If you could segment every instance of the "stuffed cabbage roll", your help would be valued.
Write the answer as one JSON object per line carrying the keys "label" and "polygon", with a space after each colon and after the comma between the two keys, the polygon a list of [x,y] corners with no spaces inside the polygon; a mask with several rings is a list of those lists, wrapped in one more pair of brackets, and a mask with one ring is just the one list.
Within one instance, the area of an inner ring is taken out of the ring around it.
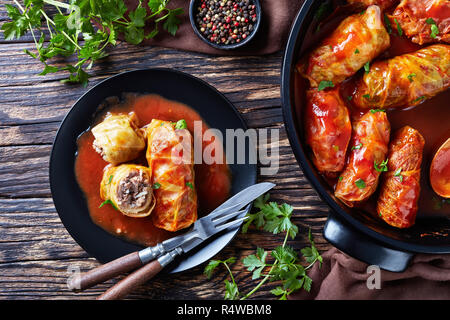
{"label": "stuffed cabbage roll", "polygon": [[145,149],[145,140],[137,125],[138,121],[137,117],[134,113],[128,114],[108,114],[105,119],[100,123],[94,127],[91,131],[95,138],[93,144],[93,148],[102,156],[104,160],[114,165],[126,162],[137,158],[141,152]]}
{"label": "stuffed cabbage roll", "polygon": [[305,121],[306,139],[313,152],[312,159],[318,170],[328,176],[334,176],[343,170],[345,164],[347,147],[351,137],[352,129],[348,110],[339,93],[339,87],[332,90],[319,91],[316,89],[310,89],[307,93],[307,105],[305,115]]}
{"label": "stuffed cabbage roll", "polygon": [[399,1],[397,0],[347,0],[347,2],[353,5],[360,7],[367,7],[371,5],[375,5],[379,6],[382,10],[386,9],[392,6]]}
{"label": "stuffed cabbage roll", "polygon": [[362,79],[358,81],[355,95],[352,101],[357,107],[366,109],[373,108],[388,108],[414,106],[434,96],[450,87],[450,45],[436,44],[419,50],[415,52],[398,56],[388,60],[376,62],[371,66],[369,73],[365,74]]}
{"label": "stuffed cabbage roll", "polygon": [[368,199],[373,193],[377,187],[380,174],[385,163],[386,155],[388,151],[388,146],[390,134],[390,125],[385,112],[377,111],[369,111],[353,124],[353,136],[350,144],[351,148],[349,159],[342,174],[339,178],[335,191],[335,196],[351,207],[356,203],[362,202]]}
{"label": "stuffed cabbage roll", "polygon": [[301,75],[310,80],[311,87],[320,87],[321,82],[335,85],[339,84],[352,75],[390,46],[390,38],[383,24],[382,20],[381,9],[377,6],[370,6],[363,14],[359,14],[352,15],[345,19],[331,35],[322,41],[320,45],[307,56],[298,62],[297,69]]}
{"label": "stuffed cabbage roll", "polygon": [[152,212],[155,205],[155,199],[153,192],[151,181],[151,172],[148,167],[130,164],[123,164],[116,167],[112,166],[106,166],[100,187],[100,197],[106,201],[102,204],[108,203],[114,206],[118,210],[127,216],[138,218],[149,216]]}
{"label": "stuffed cabbage roll", "polygon": [[421,134],[416,130],[408,126],[400,129],[395,135],[389,147],[388,160],[387,167],[388,171],[384,173],[380,194],[377,204],[377,211],[380,217],[387,223],[392,226],[399,228],[408,228],[414,224],[418,208],[418,203],[420,192],[420,182],[422,158],[425,141]]}
{"label": "stuffed cabbage roll", "polygon": [[175,128],[175,124],[171,122],[154,119],[146,129],[148,144],[146,157],[153,176],[152,178],[155,189],[156,205],[152,216],[155,226],[170,231],[176,231],[190,226],[197,218],[197,194],[195,188],[195,181],[193,154],[193,143],[191,134],[184,126]]}
{"label": "stuffed cabbage roll", "polygon": [[411,40],[411,41],[421,45],[427,43],[443,41],[444,42],[450,42],[450,0],[403,0],[393,13],[389,17],[394,26],[397,22],[403,31]]}

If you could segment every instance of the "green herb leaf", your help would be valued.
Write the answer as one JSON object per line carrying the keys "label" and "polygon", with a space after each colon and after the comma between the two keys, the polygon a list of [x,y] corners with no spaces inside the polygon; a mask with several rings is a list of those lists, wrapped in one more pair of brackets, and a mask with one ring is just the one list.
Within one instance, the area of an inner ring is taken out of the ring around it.
{"label": "green herb leaf", "polygon": [[372,99],[371,98],[370,94],[364,94],[363,97],[364,98],[368,100]]}
{"label": "green herb leaf", "polygon": [[370,63],[369,61],[365,63],[364,68],[366,74],[368,74],[370,71]]}
{"label": "green herb leaf", "polygon": [[394,19],[394,20],[396,24],[398,36],[399,34],[400,38],[403,34],[403,31],[398,21],[396,20],[398,19]]}
{"label": "green herb leaf", "polygon": [[363,179],[357,179],[359,180],[355,181],[355,185],[360,189],[364,189],[366,186],[366,184]]}
{"label": "green herb leaf", "polygon": [[333,87],[335,86],[332,81],[326,81],[324,80],[320,82],[318,87],[318,91],[321,91],[327,88]]}
{"label": "green herb leaf", "polygon": [[399,178],[399,181],[402,182],[403,182],[403,175],[401,174],[402,170],[402,168],[398,168],[394,173],[394,176]]}
{"label": "green herb leaf", "polygon": [[434,19],[430,18],[429,17],[426,21],[426,23],[430,25],[431,33],[430,32],[430,37],[433,39],[435,39],[439,33],[440,32],[438,27]]}
{"label": "green herb leaf", "polygon": [[386,112],[386,110],[384,109],[372,109],[369,111],[373,114],[377,113],[378,112]]}
{"label": "green herb leaf", "polygon": [[352,147],[351,150],[356,150],[361,149],[361,148],[363,145],[364,144],[360,143],[357,145]]}
{"label": "green herb leaf", "polygon": [[355,54],[359,54],[360,52],[358,48],[356,48],[354,52]]}
{"label": "green herb leaf", "polygon": [[418,76],[414,73],[412,73],[407,76],[407,77],[411,83],[412,82],[414,81],[413,78],[414,77]]}
{"label": "green herb leaf", "polygon": [[108,200],[106,200],[102,203],[100,204],[99,208],[102,208],[104,205],[109,204],[116,210],[119,211],[119,210],[115,205],[109,198]]}
{"label": "green herb leaf", "polygon": [[191,182],[186,182],[186,186],[187,186],[193,190],[194,190],[194,186],[193,185]]}
{"label": "green herb leaf", "polygon": [[426,99],[426,97],[425,96],[421,96],[412,101],[412,105],[413,104]]}
{"label": "green herb leaf", "polygon": [[175,125],[175,129],[185,129],[187,128],[187,124],[185,120],[184,119],[180,119],[182,120],[177,121]]}
{"label": "green herb leaf", "polygon": [[152,188],[155,189],[159,189],[161,186],[161,184],[157,182],[155,182],[154,184],[153,182]]}
{"label": "green herb leaf", "polygon": [[385,159],[387,160],[383,161],[379,164],[378,165],[374,159],[374,167],[376,171],[381,172],[387,172],[388,170],[387,164],[389,159]]}
{"label": "green herb leaf", "polygon": [[384,15],[384,20],[385,26],[387,30],[388,34],[392,34],[392,27],[389,19],[387,15],[385,13]]}
{"label": "green herb leaf", "polygon": [[[123,0],[73,0],[69,1],[39,0],[24,0],[24,7],[14,0],[15,5],[5,4],[6,10],[10,20],[3,23],[1,28],[4,32],[4,39],[9,40],[21,37],[30,32],[34,40],[37,52],[24,51],[31,57],[39,60],[46,65],[40,75],[63,71],[68,72],[68,77],[61,82],[66,83],[78,83],[86,86],[89,79],[87,72],[96,61],[107,56],[107,47],[117,45],[117,34],[122,33],[126,41],[132,44],[139,44],[146,38],[154,37],[158,32],[158,23],[164,23],[164,27],[170,34],[175,35],[181,20],[177,17],[184,12],[182,8],[171,9],[167,8],[170,0],[150,0],[148,4],[152,13],[148,14],[141,0],[139,0],[137,8],[127,13],[128,9]],[[72,60],[74,64],[60,69],[51,65],[46,61],[58,56]],[[155,25],[153,31],[146,35],[144,29],[148,20]],[[44,28],[48,35],[46,40],[43,32]],[[41,35],[38,41],[37,33]]]}

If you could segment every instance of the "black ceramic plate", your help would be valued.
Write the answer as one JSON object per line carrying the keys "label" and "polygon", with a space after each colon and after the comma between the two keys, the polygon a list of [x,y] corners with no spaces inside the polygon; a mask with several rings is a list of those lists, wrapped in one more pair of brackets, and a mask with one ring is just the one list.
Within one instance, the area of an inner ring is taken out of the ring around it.
{"label": "black ceramic plate", "polygon": [[[107,97],[116,96],[120,97],[122,93],[151,93],[158,94],[169,100],[174,100],[185,104],[196,110],[211,128],[219,129],[224,135],[226,129],[246,129],[246,124],[232,104],[219,92],[205,82],[187,74],[178,71],[166,69],[149,69],[126,72],[112,77],[103,81],[84,94],[74,105],[63,121],[55,138],[50,160],[50,185],[54,203],[60,217],[67,230],[83,249],[103,263],[143,248],[137,245],[114,236],[105,231],[92,222],[90,218],[85,198],[76,181],[74,169],[74,165],[77,148],[76,141],[78,136],[89,127],[92,117],[100,103]],[[171,266],[170,272],[179,272],[196,266],[211,258],[230,242],[239,229],[239,226],[217,236],[193,252],[183,256]],[[256,182],[256,164],[230,164],[232,179],[231,196]]]}

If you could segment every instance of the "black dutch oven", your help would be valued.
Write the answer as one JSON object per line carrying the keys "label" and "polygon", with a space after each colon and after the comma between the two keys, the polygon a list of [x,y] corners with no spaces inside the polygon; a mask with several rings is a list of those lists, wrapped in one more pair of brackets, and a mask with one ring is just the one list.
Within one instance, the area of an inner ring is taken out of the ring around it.
{"label": "black dutch oven", "polygon": [[409,229],[401,230],[390,227],[382,221],[362,212],[361,209],[351,209],[345,206],[333,196],[333,191],[326,182],[316,171],[308,156],[307,146],[304,141],[302,122],[302,109],[305,103],[303,92],[298,92],[295,83],[295,65],[301,55],[309,50],[312,43],[308,44],[305,40],[306,35],[318,25],[317,16],[318,10],[325,1],[306,0],[298,14],[292,28],[285,53],[282,69],[282,79],[281,92],[285,125],[292,149],[305,175],[322,199],[330,208],[330,213],[323,232],[325,238],[337,248],[354,257],[371,265],[377,265],[386,270],[397,272],[405,270],[415,253],[443,254],[450,253],[450,219],[443,217],[435,217],[418,214],[416,224]]}

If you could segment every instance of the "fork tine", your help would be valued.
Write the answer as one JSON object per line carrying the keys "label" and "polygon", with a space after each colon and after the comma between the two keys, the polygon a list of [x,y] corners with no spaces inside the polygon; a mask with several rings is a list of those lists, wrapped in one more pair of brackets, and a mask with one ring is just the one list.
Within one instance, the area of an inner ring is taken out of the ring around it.
{"label": "fork tine", "polygon": [[217,227],[216,228],[217,232],[218,232],[233,226],[238,225],[243,221],[247,219],[248,217],[247,215],[246,217],[240,218],[224,224]]}
{"label": "fork tine", "polygon": [[231,219],[232,218],[236,217],[244,213],[246,213],[247,210],[245,209],[243,210],[242,210],[225,215],[215,219],[213,217],[212,222],[215,226],[216,226],[223,222],[224,222]]}

